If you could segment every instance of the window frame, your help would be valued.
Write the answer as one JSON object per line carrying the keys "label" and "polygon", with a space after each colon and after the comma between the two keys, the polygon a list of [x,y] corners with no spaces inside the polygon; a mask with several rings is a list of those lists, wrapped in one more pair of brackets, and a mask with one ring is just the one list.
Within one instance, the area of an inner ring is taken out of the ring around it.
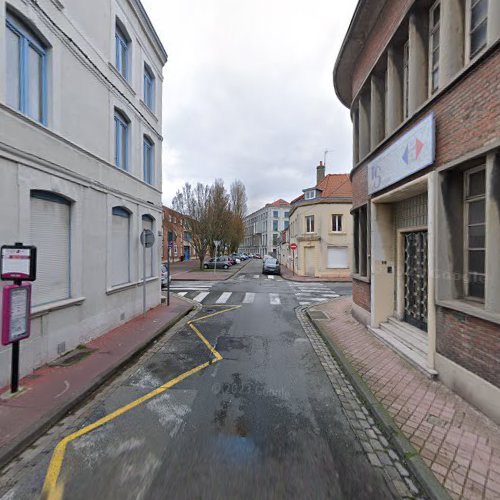
{"label": "window frame", "polygon": [[[117,20],[115,24],[115,66],[119,74],[128,82],[129,80],[129,69],[130,63],[129,59],[130,55],[130,42],[129,38],[126,33],[126,31],[122,28]],[[122,59],[121,57],[122,53],[120,49],[122,49],[125,55],[125,68],[122,67]]]}
{"label": "window frame", "polygon": [[308,234],[312,234],[315,233],[315,226],[314,215],[306,215],[305,218],[306,231],[304,231]]}
{"label": "window frame", "polygon": [[152,140],[149,137],[145,136],[143,138],[143,180],[148,184],[153,186],[155,178],[154,172],[154,154],[155,146]]}
{"label": "window frame", "polygon": [[409,117],[409,38],[403,45],[403,118],[406,119]]}
{"label": "window frame", "polygon": [[[469,62],[473,60],[481,54],[485,49],[488,45],[488,20],[489,2],[490,0],[467,0],[467,10],[466,14],[467,34],[467,56]],[[472,49],[472,34],[484,23],[486,23],[485,38],[484,44],[479,47],[473,54]],[[479,24],[473,28],[472,25],[472,11],[474,7],[482,1],[486,1],[486,15]]]}
{"label": "window frame", "polygon": [[[128,172],[129,168],[129,128],[130,122],[124,113],[117,109],[114,112],[115,134],[115,165],[118,169],[123,170]],[[125,129],[125,147],[122,149],[122,133],[117,133],[118,129],[120,132]],[[123,163],[121,157],[122,151],[125,151],[125,156],[123,159]]]}
{"label": "window frame", "polygon": [[[47,92],[48,88],[47,79],[48,72],[47,65],[48,56],[47,55],[48,49],[36,34],[23,22],[19,20],[9,12],[6,13],[6,28],[19,37],[19,100],[18,104],[14,109],[31,119],[47,127],[48,119]],[[30,86],[29,73],[29,48],[31,48],[41,57],[40,90],[40,120],[34,117],[30,114],[29,99],[29,90]]]}
{"label": "window frame", "polygon": [[370,226],[369,205],[365,204],[352,210],[353,220],[353,253],[352,266],[353,274],[356,278],[360,278],[366,281],[369,281],[371,272],[370,265],[370,243],[369,238]]}
{"label": "window frame", "polygon": [[314,190],[308,190],[304,192],[304,200],[311,200],[316,198],[316,191]]}
{"label": "window frame", "polygon": [[342,224],[343,218],[342,214],[332,214],[331,219],[332,224],[331,227],[331,231],[336,233],[340,233],[344,231],[343,230]]}
{"label": "window frame", "polygon": [[[486,303],[487,280],[486,273],[486,240],[483,248],[470,247],[469,243],[470,229],[469,219],[470,205],[471,203],[484,200],[485,206],[484,223],[472,224],[475,226],[484,226],[486,238],[487,225],[486,216],[486,202],[487,198],[486,185],[486,163],[482,164],[464,171],[464,191],[463,196],[464,218],[463,222],[464,226],[464,231],[463,276],[463,293],[464,299],[481,303]],[[469,290],[469,251],[483,251],[485,256],[485,268],[483,273],[474,273],[482,276],[484,280],[484,297],[479,297],[470,295]],[[484,193],[480,195],[468,196],[471,175],[478,173],[483,170],[485,174],[485,186]]]}
{"label": "window frame", "polygon": [[[127,244],[127,280],[123,283],[113,283],[113,275],[111,278],[111,287],[121,287],[131,283],[132,279],[131,272],[131,249],[130,247],[132,231],[132,215],[130,211],[126,208],[122,206],[113,206],[111,210],[111,214],[112,218],[115,216],[126,218],[128,221]],[[111,238],[111,258],[113,258],[113,238]],[[113,227],[113,218],[110,225]]]}
{"label": "window frame", "polygon": [[143,99],[144,97],[144,102],[149,109],[154,112],[155,108],[155,77],[153,72],[146,62],[144,65],[144,92]]}
{"label": "window frame", "polygon": [[[428,82],[429,96],[434,95],[439,89],[439,57],[441,48],[440,46],[441,4],[441,0],[437,0],[431,7],[429,10],[429,28],[428,51],[428,61],[429,67]],[[437,80],[436,87],[433,86],[433,75],[434,71],[437,71]],[[439,8],[439,21],[435,24],[435,13]],[[437,33],[438,42],[436,47],[433,43],[434,36]],[[433,64],[433,56],[434,52],[437,52],[437,62]]]}

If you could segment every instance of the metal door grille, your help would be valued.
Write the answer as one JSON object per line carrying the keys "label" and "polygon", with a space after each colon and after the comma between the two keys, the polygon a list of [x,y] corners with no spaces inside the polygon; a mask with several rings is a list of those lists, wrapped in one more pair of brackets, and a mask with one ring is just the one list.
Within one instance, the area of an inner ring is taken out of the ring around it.
{"label": "metal door grille", "polygon": [[428,238],[427,231],[405,233],[405,292],[404,315],[405,321],[420,329],[427,331],[427,291],[428,275],[427,271],[428,247]]}

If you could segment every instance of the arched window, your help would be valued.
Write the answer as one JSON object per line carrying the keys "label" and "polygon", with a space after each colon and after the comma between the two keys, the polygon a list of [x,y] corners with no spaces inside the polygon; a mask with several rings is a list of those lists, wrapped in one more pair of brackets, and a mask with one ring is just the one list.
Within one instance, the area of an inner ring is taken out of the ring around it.
{"label": "arched window", "polygon": [[[146,262],[145,263],[146,278],[155,276],[154,267],[155,263],[154,262],[154,250],[156,245],[151,246],[153,247],[147,248],[143,248],[143,251],[145,251]],[[154,231],[154,218],[148,214],[142,216],[142,228],[143,230],[147,229],[153,231]]]}
{"label": "arched window", "polygon": [[130,38],[127,33],[123,25],[117,20],[115,28],[115,42],[116,58],[115,62],[118,72],[122,75],[124,79],[129,80],[129,56]]}
{"label": "arched window", "polygon": [[129,120],[120,110],[115,109],[114,117],[115,125],[115,164],[119,169],[128,170],[128,159],[129,137]]}
{"label": "arched window", "polygon": [[11,14],[7,12],[6,23],[6,64],[7,104],[24,114],[43,124],[47,124],[47,106],[46,102],[47,86],[47,67],[46,46],[33,32],[26,24]]}
{"label": "arched window", "polygon": [[112,253],[112,286],[122,285],[130,282],[130,212],[123,207],[113,207],[112,212],[112,243],[111,247]]}
{"label": "arched window", "polygon": [[152,141],[146,136],[144,136],[143,145],[143,169],[144,181],[149,184],[154,184],[154,145]]}
{"label": "arched window", "polygon": [[36,306],[67,299],[71,297],[70,275],[71,249],[70,239],[71,225],[71,203],[65,198],[53,192],[37,190],[31,190],[30,242],[37,247],[37,278],[33,285],[33,305]]}

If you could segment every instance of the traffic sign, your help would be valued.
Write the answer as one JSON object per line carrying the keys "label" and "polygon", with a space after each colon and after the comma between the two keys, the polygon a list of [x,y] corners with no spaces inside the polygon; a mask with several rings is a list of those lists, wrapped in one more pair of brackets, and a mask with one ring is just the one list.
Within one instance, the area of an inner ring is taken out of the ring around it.
{"label": "traffic sign", "polygon": [[297,249],[297,244],[293,243],[291,245],[290,243],[290,248],[292,251],[296,251]]}
{"label": "traffic sign", "polygon": [[148,229],[144,229],[141,234],[140,236],[140,240],[142,245],[147,248],[151,248],[154,244],[155,240],[154,232]]}

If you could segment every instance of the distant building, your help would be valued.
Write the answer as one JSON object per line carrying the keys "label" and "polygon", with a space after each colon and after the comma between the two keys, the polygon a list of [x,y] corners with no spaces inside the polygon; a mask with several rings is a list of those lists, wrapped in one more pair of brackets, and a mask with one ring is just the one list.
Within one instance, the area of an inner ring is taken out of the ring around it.
{"label": "distant building", "polygon": [[437,377],[500,424],[500,269],[499,265],[500,225],[500,0],[446,0],[438,1],[360,0],[339,54],[334,71],[334,87],[341,102],[350,109],[353,126],[353,213],[354,219],[353,314],[424,371]]}
{"label": "distant building", "polygon": [[244,218],[245,233],[244,241],[239,250],[247,253],[257,253],[263,255],[276,255],[280,244],[280,233],[288,227],[289,219],[290,204],[283,199],[279,199],[274,202],[267,204],[262,208]]}
{"label": "distant building", "polygon": [[[290,269],[295,268],[295,273],[301,276],[328,278],[332,279],[349,277],[351,273],[352,249],[352,217],[350,213],[352,205],[352,189],[349,174],[330,174],[325,176],[325,166],[320,162],[317,171],[316,185],[303,189],[303,194],[291,202],[290,219],[289,229],[284,236],[286,244],[282,246],[280,261]],[[297,244],[297,249],[294,254],[290,250],[289,245],[293,243]]]}
{"label": "distant building", "polygon": [[187,225],[185,216],[170,208],[163,207],[163,252],[162,254],[163,262],[167,261],[167,257],[168,241],[172,243],[170,250],[170,262],[187,261],[197,258],[197,254],[192,241],[192,236]]}
{"label": "distant building", "polygon": [[[167,60],[167,55],[140,1],[96,0],[87,1],[23,0],[0,1],[0,183],[0,244],[19,242],[36,245],[38,249],[37,279],[33,284],[31,338],[21,342],[21,371],[23,375],[142,313],[143,248],[140,243],[140,234],[144,228],[153,230],[157,241],[146,253],[147,308],[156,307],[161,301],[160,272],[162,206],[161,202],[162,100],[162,69]],[[10,348],[0,347],[0,387],[8,381],[10,372]]]}

